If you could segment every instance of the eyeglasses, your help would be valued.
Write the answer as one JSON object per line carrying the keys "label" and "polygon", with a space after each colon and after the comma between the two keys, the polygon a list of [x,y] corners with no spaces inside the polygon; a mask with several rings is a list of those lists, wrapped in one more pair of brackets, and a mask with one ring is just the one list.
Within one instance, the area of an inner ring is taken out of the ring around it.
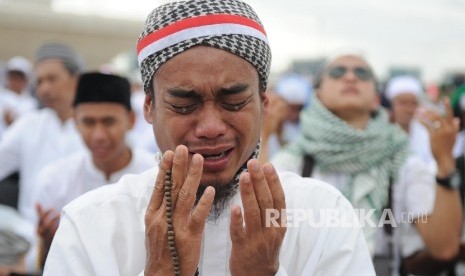
{"label": "eyeglasses", "polygon": [[334,79],[339,79],[343,77],[349,70],[353,72],[356,77],[360,80],[364,81],[368,81],[372,79],[373,75],[370,69],[362,67],[346,68],[348,67],[340,66],[329,68],[327,72],[330,77]]}

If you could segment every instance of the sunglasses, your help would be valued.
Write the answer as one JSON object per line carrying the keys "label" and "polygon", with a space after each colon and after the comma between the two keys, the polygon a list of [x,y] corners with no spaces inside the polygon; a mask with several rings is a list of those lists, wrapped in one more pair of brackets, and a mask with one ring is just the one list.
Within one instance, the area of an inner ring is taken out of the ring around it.
{"label": "sunglasses", "polygon": [[373,74],[372,74],[370,69],[362,67],[346,68],[348,67],[341,66],[338,66],[328,69],[327,73],[331,78],[335,79],[339,79],[343,77],[349,70],[353,72],[356,77],[360,80],[364,81],[368,81],[372,79],[373,78]]}

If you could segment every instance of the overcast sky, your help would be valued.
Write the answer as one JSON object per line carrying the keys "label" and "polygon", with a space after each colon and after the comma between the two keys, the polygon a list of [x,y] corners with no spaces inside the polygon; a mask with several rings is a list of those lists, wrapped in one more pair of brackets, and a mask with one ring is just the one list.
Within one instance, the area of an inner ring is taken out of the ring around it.
{"label": "overcast sky", "polygon": [[[289,0],[245,0],[257,11],[265,26],[273,52],[272,70],[277,73],[288,67],[292,60],[314,58],[333,53],[345,49],[356,49],[363,53],[381,77],[385,76],[389,66],[400,66],[417,67],[421,69],[423,81],[440,80],[447,71],[456,70],[465,70],[465,0]],[[170,1],[162,0],[54,0],[57,10],[70,11],[113,17],[145,19],[146,15],[159,3]]]}

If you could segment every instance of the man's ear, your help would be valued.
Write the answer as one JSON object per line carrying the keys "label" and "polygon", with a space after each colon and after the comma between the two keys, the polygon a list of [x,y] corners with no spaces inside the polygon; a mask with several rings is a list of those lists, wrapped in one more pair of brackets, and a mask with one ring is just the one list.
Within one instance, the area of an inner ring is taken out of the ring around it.
{"label": "man's ear", "polygon": [[271,93],[266,91],[265,92],[261,92],[261,96],[263,112],[265,118],[268,115],[270,107],[269,101],[269,97],[268,93]]}
{"label": "man's ear", "polygon": [[78,83],[80,78],[80,74],[76,73],[76,74],[71,75],[71,79],[74,90],[77,90]]}
{"label": "man's ear", "polygon": [[154,107],[154,103],[151,96],[146,94],[145,96],[144,105],[144,117],[146,121],[150,124],[153,124]]}
{"label": "man's ear", "polygon": [[131,111],[128,112],[129,120],[129,130],[133,129],[135,125],[136,119],[136,117],[135,112],[131,110]]}

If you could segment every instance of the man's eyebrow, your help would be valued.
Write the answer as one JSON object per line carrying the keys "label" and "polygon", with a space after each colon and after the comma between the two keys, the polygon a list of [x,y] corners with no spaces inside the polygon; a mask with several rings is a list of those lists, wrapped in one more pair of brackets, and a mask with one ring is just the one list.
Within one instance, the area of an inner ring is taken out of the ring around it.
{"label": "man's eyebrow", "polygon": [[195,91],[181,88],[172,88],[167,91],[170,96],[180,98],[192,98],[199,99],[200,97],[201,96],[197,93]]}
{"label": "man's eyebrow", "polygon": [[221,88],[219,91],[219,95],[224,96],[237,94],[243,92],[248,89],[249,85],[245,84],[236,84],[226,88]]}

